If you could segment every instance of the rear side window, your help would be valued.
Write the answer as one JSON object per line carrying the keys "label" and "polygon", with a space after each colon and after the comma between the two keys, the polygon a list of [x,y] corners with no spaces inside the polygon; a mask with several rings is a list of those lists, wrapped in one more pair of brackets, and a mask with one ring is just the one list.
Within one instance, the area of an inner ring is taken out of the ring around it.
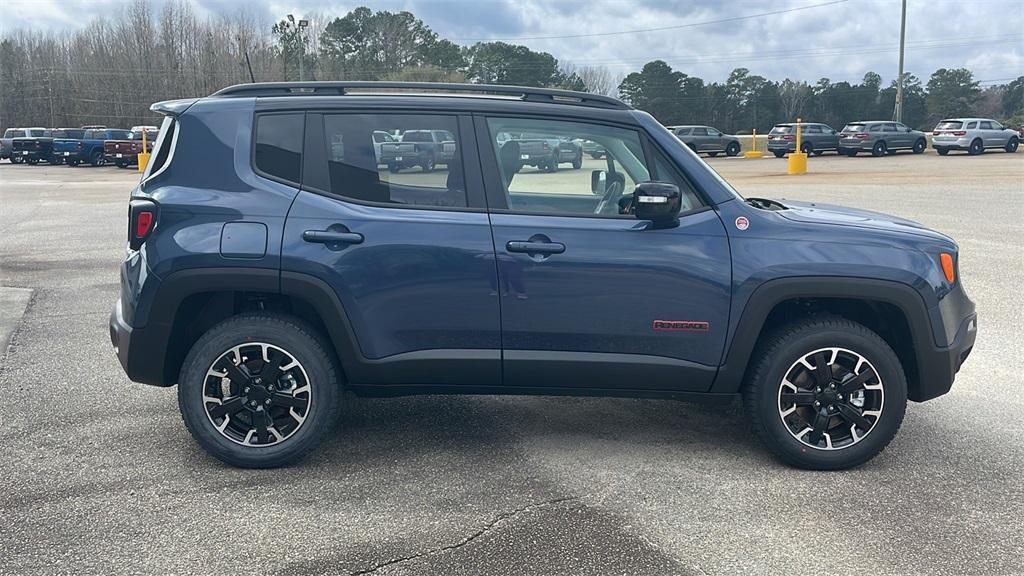
{"label": "rear side window", "polygon": [[145,180],[163,170],[169,161],[174,143],[177,130],[177,121],[172,117],[169,116],[164,118],[156,143],[154,145],[152,153],[152,159],[147,166],[142,179]]}
{"label": "rear side window", "polygon": [[[455,116],[399,114],[328,114],[323,116],[329,188],[332,194],[358,201],[397,205],[444,207],[467,207],[466,187],[461,158],[462,149],[457,137],[457,121]],[[374,146],[374,133],[400,134],[396,141],[384,142]]]}
{"label": "rear side window", "polygon": [[304,128],[304,113],[290,113],[288,114],[265,114],[257,117],[255,152],[255,166],[258,171],[269,176],[296,184],[300,182],[302,159],[302,151]]}
{"label": "rear side window", "polygon": [[28,130],[27,136],[32,137],[39,137],[44,136],[44,135],[46,131],[41,129],[35,129],[33,130]]}

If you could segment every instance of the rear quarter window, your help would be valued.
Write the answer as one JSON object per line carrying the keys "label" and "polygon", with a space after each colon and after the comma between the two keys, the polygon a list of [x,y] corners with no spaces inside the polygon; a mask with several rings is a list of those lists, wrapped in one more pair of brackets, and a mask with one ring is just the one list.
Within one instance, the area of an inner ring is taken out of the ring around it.
{"label": "rear quarter window", "polygon": [[265,175],[297,184],[301,181],[302,152],[304,128],[304,113],[287,113],[285,114],[264,114],[257,117],[254,164],[257,171]]}

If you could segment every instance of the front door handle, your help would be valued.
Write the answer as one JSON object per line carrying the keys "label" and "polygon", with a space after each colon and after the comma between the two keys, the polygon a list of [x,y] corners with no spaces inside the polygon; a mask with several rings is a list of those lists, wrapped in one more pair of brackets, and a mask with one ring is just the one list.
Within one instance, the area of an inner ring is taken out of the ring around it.
{"label": "front door handle", "polygon": [[565,245],[561,243],[553,242],[523,241],[508,241],[506,245],[507,251],[511,253],[542,254],[560,254],[565,252]]}
{"label": "front door handle", "polygon": [[314,243],[319,243],[331,245],[348,244],[360,244],[365,240],[362,234],[344,231],[322,230],[305,230],[302,235],[304,241]]}

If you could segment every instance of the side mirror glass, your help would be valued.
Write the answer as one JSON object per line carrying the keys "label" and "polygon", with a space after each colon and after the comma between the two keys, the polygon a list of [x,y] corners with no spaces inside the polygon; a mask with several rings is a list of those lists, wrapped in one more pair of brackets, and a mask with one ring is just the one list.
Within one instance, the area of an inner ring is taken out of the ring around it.
{"label": "side mirror glass", "polygon": [[607,189],[607,172],[604,170],[593,170],[591,174],[591,190],[593,194],[603,196]]}
{"label": "side mirror glass", "polygon": [[674,184],[662,182],[644,182],[636,185],[633,194],[636,218],[643,220],[651,220],[657,228],[666,228],[678,225],[678,215],[681,208],[681,196],[679,188]]}

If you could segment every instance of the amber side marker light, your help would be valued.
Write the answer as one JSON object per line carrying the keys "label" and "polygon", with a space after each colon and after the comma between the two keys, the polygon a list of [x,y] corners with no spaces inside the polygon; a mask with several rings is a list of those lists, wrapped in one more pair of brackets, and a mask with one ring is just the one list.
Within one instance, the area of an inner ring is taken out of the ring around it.
{"label": "amber side marker light", "polygon": [[940,253],[940,262],[946,279],[951,285],[955,280],[955,274],[954,263],[952,255],[948,253]]}

